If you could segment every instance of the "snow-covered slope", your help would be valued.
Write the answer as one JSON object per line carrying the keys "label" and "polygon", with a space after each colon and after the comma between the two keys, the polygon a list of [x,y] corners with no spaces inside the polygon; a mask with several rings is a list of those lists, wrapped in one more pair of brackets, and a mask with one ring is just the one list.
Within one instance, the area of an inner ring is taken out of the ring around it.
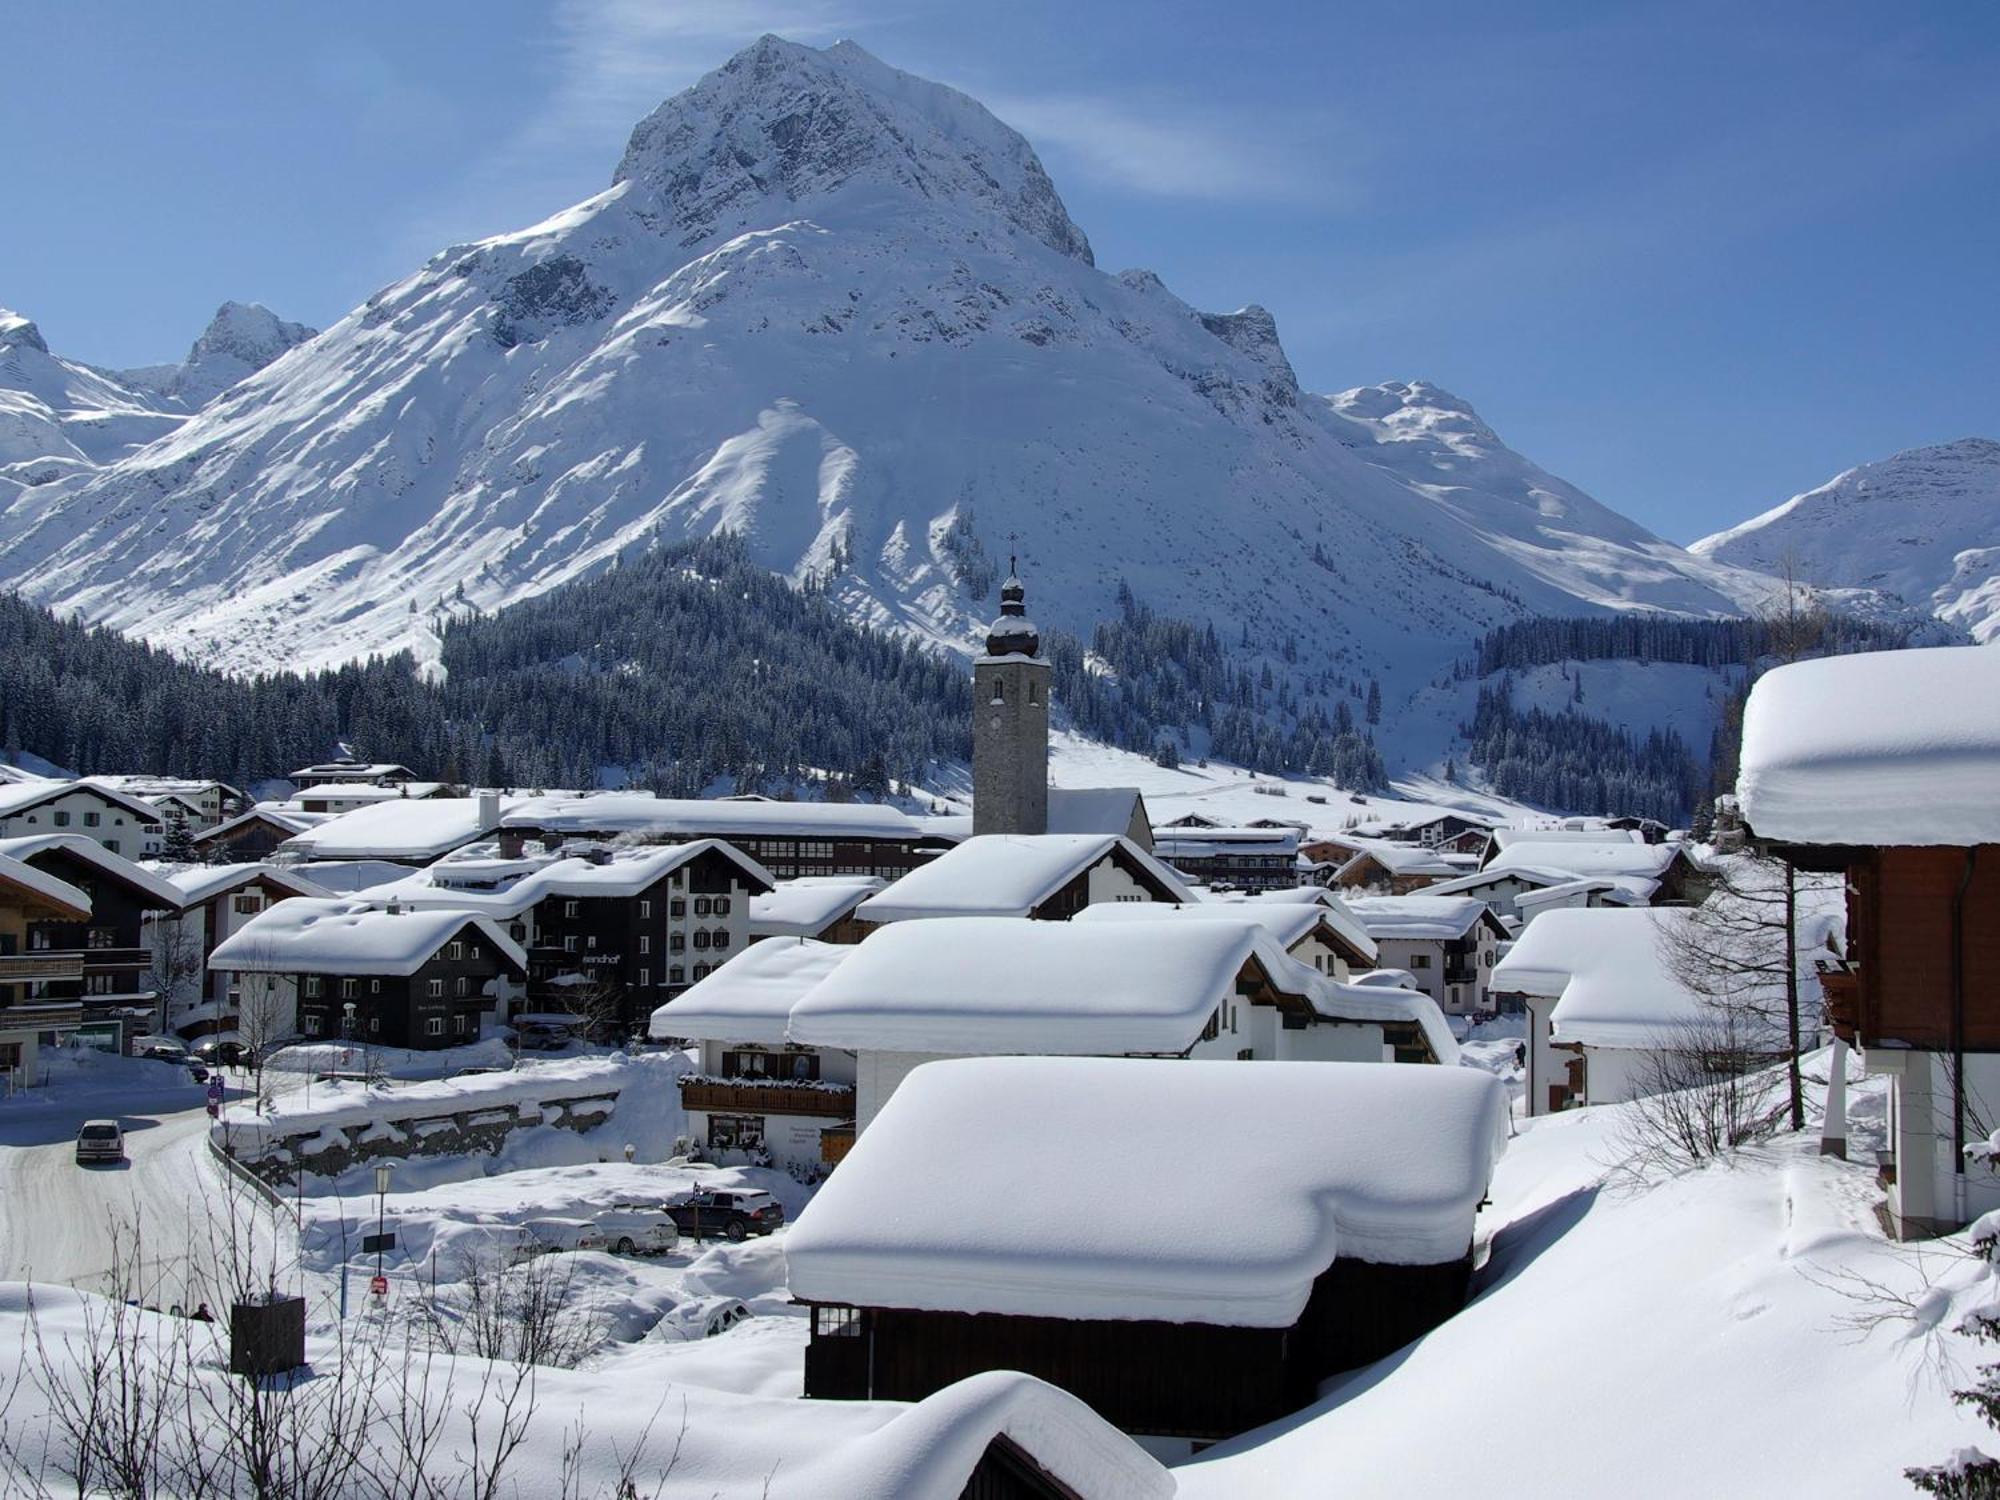
{"label": "snow-covered slope", "polygon": [[1863,587],[1891,592],[1988,642],[2000,636],[2000,442],[1980,437],[1910,450],[1853,469],[1746,522],[1695,542],[1690,550],[1706,558],[1769,572],[1781,572],[1789,560],[1803,582]]}
{"label": "snow-covered slope", "polygon": [[152,390],[191,412],[297,346],[316,336],[317,331],[304,325],[283,321],[262,304],[228,301],[221,306],[181,364],[118,372],[129,383]]}
{"label": "snow-covered slope", "polygon": [[[1722,615],[1740,607],[1736,583],[1517,460],[1454,402],[1465,431],[1427,436],[1436,451],[1484,435],[1445,477],[1373,402],[1303,396],[1266,312],[1197,313],[1148,272],[1102,273],[1028,144],[970,99],[888,67],[849,43],[820,51],[766,37],[639,124],[609,190],[530,229],[444,251],[309,343],[224,394],[175,434],[0,521],[0,581],[231,669],[317,664],[408,644],[428,655],[435,610],[504,607],[649,541],[740,529],[765,564],[795,579],[833,574],[832,596],[858,618],[966,646],[991,607],[989,569],[1016,532],[1037,620],[1083,632],[1111,613],[1121,576],[1153,608],[1215,624],[1282,669],[1291,642],[1295,674],[1431,673],[1481,629],[1523,613],[1624,606]],[[1496,464],[1518,466],[1491,483],[1466,477]],[[1450,399],[1409,387],[1411,409]]]}

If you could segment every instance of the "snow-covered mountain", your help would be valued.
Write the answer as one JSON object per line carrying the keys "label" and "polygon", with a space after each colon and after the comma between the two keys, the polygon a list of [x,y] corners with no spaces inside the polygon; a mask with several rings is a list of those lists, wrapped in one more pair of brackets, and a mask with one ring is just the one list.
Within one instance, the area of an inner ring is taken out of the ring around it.
{"label": "snow-covered mountain", "polygon": [[179,427],[206,402],[315,333],[302,325],[283,322],[262,305],[225,302],[181,363],[118,371],[102,369],[52,353],[35,322],[0,307],[0,500],[110,464]]}
{"label": "snow-covered mountain", "polygon": [[1706,558],[1771,573],[1783,572],[1788,562],[1801,580],[1817,584],[1865,587],[1892,593],[1970,632],[1977,641],[2000,640],[2000,441],[1970,437],[1957,442],[1907,450],[1877,462],[1861,465],[1748,521],[1695,542],[1690,550]]}
{"label": "snow-covered mountain", "polygon": [[1154,609],[1203,621],[1296,679],[1431,674],[1485,627],[1524,614],[1635,607],[1707,616],[1737,612],[1761,584],[1666,544],[1508,451],[1462,403],[1426,385],[1381,387],[1324,399],[1302,393],[1267,312],[1199,313],[1146,271],[1102,272],[1028,143],[966,96],[890,68],[848,42],[821,51],[766,37],[640,123],[607,191],[526,230],[452,248],[215,400],[173,434],[0,516],[0,582],[231,669],[310,665],[408,645],[428,656],[443,611],[500,607],[602,566],[651,539],[740,530],[766,565],[797,580],[816,575],[855,617],[966,647],[991,609],[991,566],[1017,542],[1038,620],[1082,632],[1114,611],[1120,578]]}

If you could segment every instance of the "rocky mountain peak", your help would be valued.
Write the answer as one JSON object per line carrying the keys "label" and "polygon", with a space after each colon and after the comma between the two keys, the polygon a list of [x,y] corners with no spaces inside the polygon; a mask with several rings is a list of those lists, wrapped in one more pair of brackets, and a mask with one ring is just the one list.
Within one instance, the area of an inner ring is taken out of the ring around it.
{"label": "rocky mountain peak", "polygon": [[290,349],[316,336],[317,331],[302,324],[283,321],[259,303],[224,302],[196,341],[170,388],[171,394],[197,407],[266,366]]}
{"label": "rocky mountain peak", "polygon": [[0,307],[0,348],[27,348],[46,354],[48,347],[36,324],[29,319],[4,307]]}
{"label": "rocky mountain peak", "polygon": [[771,222],[770,201],[785,205],[784,217],[804,217],[837,196],[878,203],[886,192],[933,206],[952,205],[991,215],[1065,255],[1091,263],[1091,250],[1027,141],[966,95],[890,67],[849,41],[820,50],[767,35],[639,122],[614,176],[614,183],[630,182],[662,200],[668,229],[685,247]]}

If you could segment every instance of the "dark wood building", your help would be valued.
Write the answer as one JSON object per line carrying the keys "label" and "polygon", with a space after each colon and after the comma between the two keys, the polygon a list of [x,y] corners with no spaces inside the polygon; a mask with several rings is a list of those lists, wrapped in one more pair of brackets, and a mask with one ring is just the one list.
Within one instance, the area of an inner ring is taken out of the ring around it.
{"label": "dark wood building", "polygon": [[210,863],[253,863],[267,859],[284,843],[320,821],[318,817],[297,817],[264,808],[253,808],[221,823],[196,837],[194,843],[198,856]]}

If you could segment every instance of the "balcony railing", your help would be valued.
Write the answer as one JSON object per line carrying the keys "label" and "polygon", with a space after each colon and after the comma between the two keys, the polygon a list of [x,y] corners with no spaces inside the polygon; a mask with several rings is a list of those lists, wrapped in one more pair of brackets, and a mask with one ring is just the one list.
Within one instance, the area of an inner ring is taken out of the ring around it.
{"label": "balcony railing", "polygon": [[680,1081],[683,1108],[710,1112],[817,1116],[843,1118],[854,1114],[855,1091],[852,1086],[824,1083],[798,1083],[767,1079],[721,1079],[703,1076],[688,1076]]}
{"label": "balcony railing", "polygon": [[82,980],[84,971],[83,954],[73,952],[47,953],[30,953],[0,956],[0,984],[54,980]]}

